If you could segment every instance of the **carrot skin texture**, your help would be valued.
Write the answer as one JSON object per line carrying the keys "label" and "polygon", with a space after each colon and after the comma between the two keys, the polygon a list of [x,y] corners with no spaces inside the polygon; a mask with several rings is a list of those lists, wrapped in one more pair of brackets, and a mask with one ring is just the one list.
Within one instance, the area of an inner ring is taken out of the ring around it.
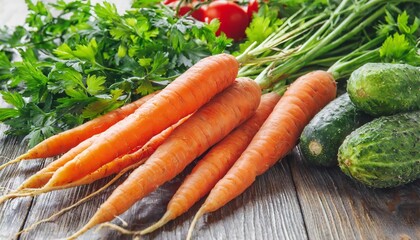
{"label": "carrot skin texture", "polygon": [[253,137],[269,115],[280,98],[277,93],[272,92],[262,95],[260,104],[255,113],[247,120],[230,133],[222,140],[212,147],[193,169],[189,175],[185,179],[168,204],[166,213],[157,223],[142,231],[141,234],[150,233],[167,222],[174,219],[187,211],[200,199],[210,192],[213,187],[225,174],[246,148]]}
{"label": "carrot skin texture", "polygon": [[51,186],[56,186],[66,184],[96,170],[103,165],[124,154],[132,150],[135,146],[144,144],[152,137],[178,121],[182,118],[194,112],[203,105],[209,101],[212,97],[226,88],[234,82],[239,66],[238,62],[233,56],[226,54],[219,54],[202,59],[143,105],[132,114],[114,125],[101,134],[101,141],[97,141],[71,161],[57,171],[46,185]]}
{"label": "carrot skin texture", "polygon": [[172,179],[184,169],[191,162],[210,147],[219,141],[237,126],[251,116],[255,111],[260,101],[261,91],[258,85],[252,79],[238,79],[227,89],[215,97],[207,104],[201,108],[195,113],[183,124],[174,130],[167,140],[151,155],[147,162],[138,168],[118,187],[114,191],[111,195],[100,207],[85,227],[71,237],[72,238],[81,234],[96,225],[110,220],[126,211],[135,203],[164,183]]}
{"label": "carrot skin texture", "polygon": [[98,137],[98,135],[95,135],[83,141],[75,147],[71,149],[56,160],[52,162],[42,169],[24,181],[17,189],[18,190],[29,188],[39,188],[45,185],[50,179],[55,171],[62,166],[73,159],[78,154],[89,147]]}
{"label": "carrot skin texture", "polygon": [[[280,98],[278,94],[274,93],[270,93],[262,96],[261,102],[259,107],[254,115],[231,133],[219,143],[210,150],[203,159],[201,159],[184,181],[168,205],[168,208],[174,209],[178,209],[178,212],[174,212],[174,217],[176,217],[187,211],[195,202],[208,193],[211,189],[226,173],[232,165],[246,148],[251,140],[265,120],[271,112]],[[194,200],[190,201],[184,200],[187,196],[189,197],[193,196]],[[188,205],[183,205],[188,202]]]}
{"label": "carrot skin texture", "polygon": [[[35,196],[44,193],[56,190],[60,190],[72,187],[84,185],[109,176],[113,174],[124,172],[130,166],[134,169],[135,165],[143,164],[147,159],[163,142],[172,132],[175,128],[187,120],[189,116],[188,116],[171,126],[149,140],[144,146],[140,146],[133,152],[120,157],[108,163],[97,170],[71,183],[51,188],[43,187],[53,174],[55,170],[64,164],[63,161],[68,160],[73,155],[72,151],[75,147],[63,156],[68,155],[65,159],[58,159],[26,180],[19,188],[11,193],[0,198],[0,203],[12,198],[28,196]],[[76,147],[84,147],[84,142],[86,146],[88,140],[94,141],[97,136],[96,134],[95,136],[83,142]],[[78,151],[73,151],[76,155]]]}
{"label": "carrot skin texture", "polygon": [[34,147],[24,154],[22,159],[28,159],[52,157],[66,152],[76,146],[80,143],[96,134],[101,133],[116,123],[134,112],[138,108],[158,93],[152,93],[133,102],[98,117],[72,129],[65,131],[46,139]]}
{"label": "carrot skin texture", "polygon": [[97,180],[107,177],[111,175],[119,172],[129,166],[137,163],[141,161],[146,161],[149,156],[166,140],[176,127],[177,127],[187,120],[189,116],[187,116],[179,121],[179,122],[171,126],[149,140],[144,146],[137,150],[132,153],[127,154],[116,159],[106,164],[97,170],[80,179],[75,181],[70,184],[73,186],[77,186],[91,183]]}
{"label": "carrot skin texture", "polygon": [[220,180],[212,190],[204,203],[202,207],[202,212],[211,212],[215,211],[239,195],[249,187],[255,180],[256,176],[263,174],[269,168],[291,151],[296,144],[302,130],[319,110],[336,97],[336,83],[330,73],[323,71],[315,71],[304,75],[291,84],[261,128],[252,140],[247,148],[224,177]]}

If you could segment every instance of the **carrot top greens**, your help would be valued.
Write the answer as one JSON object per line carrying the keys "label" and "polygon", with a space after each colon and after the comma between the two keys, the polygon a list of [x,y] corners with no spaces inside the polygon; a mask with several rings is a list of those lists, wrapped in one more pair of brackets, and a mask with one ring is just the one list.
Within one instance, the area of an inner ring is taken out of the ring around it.
{"label": "carrot top greens", "polygon": [[[420,7],[420,1],[416,0],[399,1],[373,0],[345,0],[341,1],[316,1],[312,4],[299,10],[284,20],[284,23],[278,26],[274,24],[269,26],[276,27],[262,42],[253,36],[254,42],[244,45],[237,57],[243,66],[240,71],[239,75],[253,77],[265,89],[284,89],[288,84],[299,76],[316,69],[330,69],[336,79],[345,78],[358,67],[369,61],[404,62],[419,64],[418,44],[420,35],[419,29],[420,21],[414,14],[418,14]],[[248,36],[258,32],[257,27],[255,31],[247,32]],[[263,20],[255,18],[254,22]],[[322,11],[318,10],[323,5]]]}

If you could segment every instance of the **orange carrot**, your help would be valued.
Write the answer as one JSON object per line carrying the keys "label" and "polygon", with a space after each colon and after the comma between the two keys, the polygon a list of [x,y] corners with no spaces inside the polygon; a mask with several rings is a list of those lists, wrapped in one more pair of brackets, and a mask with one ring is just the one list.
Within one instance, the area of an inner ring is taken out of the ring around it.
{"label": "orange carrot", "polygon": [[331,74],[324,71],[315,71],[304,75],[291,84],[272,112],[246,149],[228,172],[214,187],[194,218],[188,233],[187,239],[191,238],[193,229],[196,222],[203,214],[217,210],[246,190],[255,180],[256,176],[262,174],[294,148],[303,129],[319,110],[336,97],[336,84]]}
{"label": "orange carrot", "polygon": [[194,112],[203,105],[209,101],[212,97],[233,83],[238,71],[238,62],[233,56],[226,54],[220,54],[202,59],[170,84],[164,89],[144,104],[132,114],[114,125],[101,134],[101,138],[61,168],[56,171],[46,186],[57,186],[67,184],[84,176],[116,158],[132,150],[135,146],[144,144],[152,137],[178,121],[182,118]]}
{"label": "orange carrot", "polygon": [[[72,150],[62,156],[70,155],[63,159],[61,158],[53,162],[46,167],[29,178],[16,190],[4,196],[0,197],[0,204],[9,199],[19,197],[33,196],[52,191],[88,184],[100,179],[107,177],[113,174],[119,173],[130,166],[144,163],[147,159],[163,142],[172,132],[177,127],[188,119],[189,115],[155,136],[143,146],[133,152],[120,157],[106,164],[97,170],[80,179],[65,185],[50,187],[43,187],[44,185],[50,178],[56,170],[64,164],[66,160],[69,160]],[[91,143],[97,135],[89,139]],[[87,143],[87,140],[83,141]]]}
{"label": "orange carrot", "polygon": [[0,170],[11,164],[16,163],[23,160],[52,157],[66,152],[76,146],[83,141],[95,135],[104,131],[114,124],[132,113],[143,104],[154,96],[157,92],[148,95],[122,107],[114,110],[72,129],[62,132],[43,141],[19,157],[0,166]]}
{"label": "orange carrot", "polygon": [[267,118],[280,98],[279,94],[272,92],[263,95],[261,98],[261,103],[253,116],[233,131],[221,141],[214,146],[198,163],[193,169],[190,175],[187,176],[170,201],[167,207],[167,210],[163,217],[156,223],[140,232],[140,234],[150,233],[160,227],[184,213],[189,209],[200,199],[210,192],[214,186],[225,174],[246,148],[253,137]]}
{"label": "orange carrot", "polygon": [[135,164],[139,162],[145,162],[150,155],[168,138],[175,128],[179,126],[189,118],[189,115],[175,124],[166,129],[157,135],[153,137],[141,148],[132,153],[127,154],[112,161],[106,164],[90,174],[74,182],[70,183],[71,186],[77,186],[91,183],[95,181],[109,176],[117,173],[131,165]]}
{"label": "orange carrot", "polygon": [[56,160],[52,162],[42,169],[24,181],[17,189],[18,190],[29,188],[38,188],[44,186],[49,180],[52,176],[55,171],[71,160],[81,152],[89,147],[93,142],[97,140],[98,136],[99,135],[95,135],[83,141],[75,147],[71,149]]}
{"label": "orange carrot", "polygon": [[[94,172],[86,176],[81,179],[66,185],[57,187],[58,188],[49,190],[56,190],[88,184],[100,179],[107,177],[115,173],[118,174],[99,189],[85,197],[68,207],[64,208],[45,219],[39,221],[20,231],[18,234],[29,231],[38,225],[45,222],[51,221],[62,214],[85,202],[109,187],[113,183],[127,172],[138,167],[145,162],[150,155],[155,151],[172,132],[175,128],[187,120],[190,116],[187,116],[175,124],[161,132],[161,133],[155,136],[141,148],[132,153],[123,156],[103,166]],[[16,195],[23,196],[31,196],[45,192],[44,189],[37,189],[31,194],[28,192]],[[0,203],[1,201],[2,197],[0,197]]]}
{"label": "orange carrot", "polygon": [[100,207],[88,223],[70,238],[75,238],[96,225],[110,220],[126,211],[137,201],[141,199],[161,185],[175,177],[178,174],[190,163],[214,144],[219,141],[237,126],[251,116],[255,111],[260,101],[261,91],[256,83],[250,79],[238,79],[228,88],[214,98],[190,117],[185,123],[176,128],[166,141],[152,154],[145,164],[139,167],[118,187],[114,191],[111,195]]}

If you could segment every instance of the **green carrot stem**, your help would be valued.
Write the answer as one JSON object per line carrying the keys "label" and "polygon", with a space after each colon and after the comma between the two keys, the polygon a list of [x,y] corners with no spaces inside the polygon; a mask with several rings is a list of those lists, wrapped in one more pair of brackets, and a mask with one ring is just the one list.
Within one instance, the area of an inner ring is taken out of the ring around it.
{"label": "green carrot stem", "polygon": [[348,76],[356,69],[368,62],[376,62],[380,60],[380,58],[379,49],[375,49],[367,52],[349,61],[341,63],[342,64],[333,65],[333,67],[328,70],[333,75],[334,79],[338,79],[343,78]]}
{"label": "green carrot stem", "polygon": [[[345,41],[364,29],[369,24],[374,20],[378,18],[384,10],[383,5],[387,2],[383,0],[373,0],[361,5],[358,8],[353,10],[344,20],[327,35],[320,40],[307,51],[298,56],[292,58],[271,70],[269,76],[261,74],[255,80],[264,88],[269,87],[279,76],[283,76],[285,74],[290,74],[300,69],[314,59],[331,50],[336,48]],[[340,35],[346,30],[348,26],[353,24],[353,22],[358,20],[361,23],[350,31],[341,36]],[[361,18],[373,9],[377,9],[371,16],[366,19]],[[331,24],[329,23],[334,20],[331,19],[324,24]]]}

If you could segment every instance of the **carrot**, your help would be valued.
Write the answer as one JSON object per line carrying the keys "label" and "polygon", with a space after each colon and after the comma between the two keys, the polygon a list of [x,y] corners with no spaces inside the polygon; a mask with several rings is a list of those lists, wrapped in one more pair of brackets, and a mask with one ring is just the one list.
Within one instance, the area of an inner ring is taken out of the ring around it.
{"label": "carrot", "polygon": [[166,129],[159,134],[153,137],[141,148],[133,153],[127,154],[112,161],[106,164],[97,170],[78,180],[69,184],[73,186],[77,186],[91,183],[95,181],[109,176],[115,174],[128,167],[139,162],[143,162],[144,163],[151,154],[168,138],[175,128],[179,126],[189,118],[189,115],[175,124]]}
{"label": "carrot", "polygon": [[66,152],[76,146],[83,141],[95,135],[104,131],[114,124],[132,113],[143,104],[154,96],[158,92],[152,93],[138,100],[100,116],[72,129],[65,131],[46,139],[22,155],[0,166],[0,170],[11,164],[30,159],[52,157]]}
{"label": "carrot", "polygon": [[153,231],[184,213],[196,203],[200,199],[210,192],[214,185],[222,178],[248,145],[251,140],[273,109],[280,98],[279,94],[273,92],[262,95],[260,105],[253,116],[241,125],[213,147],[198,163],[193,169],[190,175],[187,176],[170,201],[167,207],[167,210],[163,217],[156,223],[140,232],[142,235]]}
{"label": "carrot", "polygon": [[56,160],[52,162],[42,169],[24,181],[17,189],[18,190],[29,188],[38,188],[44,186],[49,180],[52,176],[55,171],[71,160],[80,153],[84,150],[88,148],[93,142],[97,140],[98,136],[99,135],[95,135],[83,141],[75,147],[71,149]]}
{"label": "carrot", "polygon": [[141,199],[161,185],[175,177],[178,174],[190,163],[214,144],[219,141],[237,126],[251,116],[256,109],[260,101],[261,91],[256,83],[250,79],[238,79],[228,88],[214,98],[190,117],[185,123],[176,128],[168,138],[150,157],[145,164],[134,170],[126,180],[114,190],[110,197],[102,204],[94,215],[84,227],[69,238],[72,239],[77,237],[96,225],[109,221],[126,211],[137,201]]}
{"label": "carrot", "polygon": [[[65,185],[50,187],[43,187],[55,171],[73,156],[72,151],[76,153],[75,148],[63,155],[63,157],[53,162],[46,167],[35,174],[28,179],[16,190],[4,196],[0,197],[0,204],[5,201],[11,198],[37,195],[51,191],[84,185],[120,172],[132,165],[144,163],[147,159],[163,142],[172,132],[175,128],[184,122],[190,116],[187,116],[176,123],[155,136],[143,146],[137,150],[133,152],[120,157],[106,164],[97,170],[87,175],[80,179]],[[86,146],[96,139],[97,135],[96,135],[80,144],[76,148],[80,147],[81,148]]]}
{"label": "carrot", "polygon": [[132,114],[114,125],[101,134],[101,138],[61,168],[56,171],[50,180],[46,185],[52,187],[67,184],[95,170],[119,156],[131,151],[135,146],[144,144],[152,137],[178,121],[182,118],[194,112],[199,108],[206,103],[215,95],[233,83],[238,71],[238,62],[233,56],[226,54],[219,54],[202,59],[176,79],[164,89],[144,104]]}
{"label": "carrot", "polygon": [[291,84],[275,107],[273,111],[262,126],[246,149],[223,178],[216,184],[195,216],[189,229],[187,239],[191,238],[193,228],[197,221],[203,214],[215,211],[223,206],[246,190],[255,180],[255,177],[262,174],[294,148],[303,129],[309,122],[317,112],[329,102],[335,98],[336,94],[336,84],[331,74],[324,71],[315,71],[304,75]]}

